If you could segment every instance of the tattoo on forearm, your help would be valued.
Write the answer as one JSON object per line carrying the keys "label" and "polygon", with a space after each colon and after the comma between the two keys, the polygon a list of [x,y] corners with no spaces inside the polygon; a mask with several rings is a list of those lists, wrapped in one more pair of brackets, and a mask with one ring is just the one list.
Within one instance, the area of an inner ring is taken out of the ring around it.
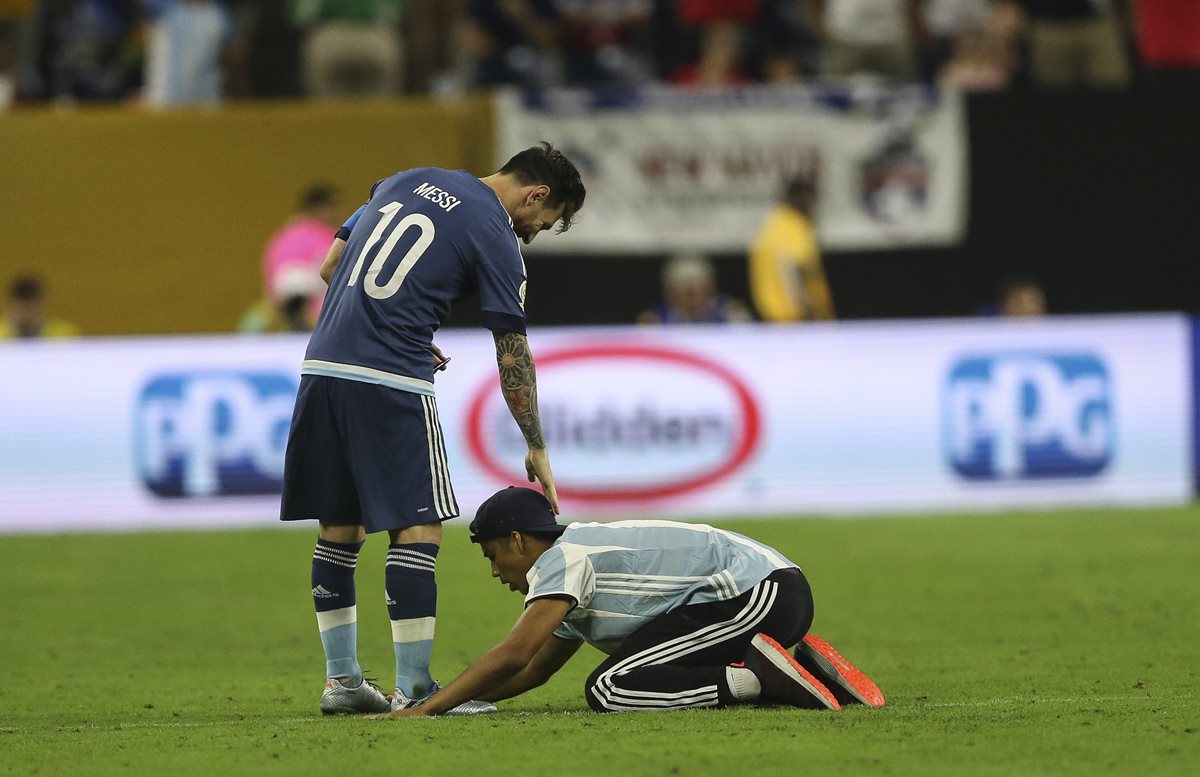
{"label": "tattoo on forearm", "polygon": [[545,444],[538,410],[535,367],[526,336],[515,333],[502,333],[495,336],[496,352],[502,393],[516,422],[529,446],[535,448],[544,448]]}

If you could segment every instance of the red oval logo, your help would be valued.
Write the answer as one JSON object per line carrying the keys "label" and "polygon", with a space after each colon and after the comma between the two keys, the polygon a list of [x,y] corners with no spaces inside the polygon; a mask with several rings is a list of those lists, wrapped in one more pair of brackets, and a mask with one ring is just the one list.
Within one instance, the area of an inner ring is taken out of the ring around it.
{"label": "red oval logo", "polygon": [[[743,467],[759,444],[760,412],[747,385],[725,367],[693,354],[654,346],[605,343],[568,348],[536,356],[542,421],[556,474],[559,497],[596,503],[637,502],[675,497],[720,482]],[[467,418],[467,436],[472,454],[484,470],[504,484],[524,481],[523,468],[502,467],[495,448],[506,447],[505,460],[521,461],[525,447],[498,390],[498,379],[492,378],[480,385],[473,396]],[[560,457],[568,467],[559,468]]]}

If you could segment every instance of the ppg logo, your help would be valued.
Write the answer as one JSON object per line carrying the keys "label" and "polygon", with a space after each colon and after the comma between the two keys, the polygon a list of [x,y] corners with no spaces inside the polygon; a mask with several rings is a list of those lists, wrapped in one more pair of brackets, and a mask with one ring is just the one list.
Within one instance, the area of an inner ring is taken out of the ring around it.
{"label": "ppg logo", "polygon": [[161,497],[206,497],[226,495],[276,494],[281,491],[284,455],[292,410],[299,384],[286,374],[259,372],[210,372],[206,373],[160,375],[147,383],[140,393],[135,416],[135,447],[139,474],[148,489]]}
{"label": "ppg logo", "polygon": [[973,480],[987,480],[1090,477],[1102,472],[1111,460],[1114,436],[1109,374],[1102,361],[1090,354],[1054,354],[1016,353],[964,358],[954,365],[948,376],[944,409],[944,438],[949,462],[962,477]]}

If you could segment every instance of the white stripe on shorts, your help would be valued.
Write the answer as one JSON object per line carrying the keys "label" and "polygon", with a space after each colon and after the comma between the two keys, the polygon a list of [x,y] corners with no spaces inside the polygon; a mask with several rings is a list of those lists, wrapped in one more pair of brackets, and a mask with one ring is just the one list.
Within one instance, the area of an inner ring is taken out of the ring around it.
{"label": "white stripe on shorts", "polygon": [[427,453],[429,461],[433,500],[436,516],[441,520],[452,516],[449,502],[446,498],[443,481],[448,480],[444,460],[439,449],[440,435],[440,430],[436,423],[436,405],[431,397],[421,396],[421,400],[426,424],[427,446]]}
{"label": "white stripe on shorts", "polygon": [[621,689],[612,681],[615,676],[642,666],[664,664],[756,628],[767,615],[774,604],[778,591],[778,585],[772,581],[764,580],[752,589],[750,599],[744,608],[730,620],[706,625],[698,630],[650,647],[623,660],[611,667],[598,678],[593,689],[602,706],[610,710],[632,710],[670,707],[713,706],[710,688],[706,687],[670,694],[662,694]]}
{"label": "white stripe on shorts", "polygon": [[434,449],[437,453],[438,466],[442,475],[441,482],[443,493],[443,501],[447,505],[448,513],[442,517],[447,518],[457,516],[459,511],[453,492],[449,470],[443,432],[438,412],[435,398],[431,397],[427,400],[430,404],[433,426],[436,432]]}

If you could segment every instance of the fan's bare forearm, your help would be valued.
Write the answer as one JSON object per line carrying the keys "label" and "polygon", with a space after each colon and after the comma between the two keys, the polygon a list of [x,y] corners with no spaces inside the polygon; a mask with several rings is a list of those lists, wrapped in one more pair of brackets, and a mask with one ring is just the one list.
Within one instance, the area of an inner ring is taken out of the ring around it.
{"label": "fan's bare forearm", "polygon": [[495,334],[496,353],[502,393],[513,417],[530,448],[545,448],[537,401],[536,376],[535,367],[526,336],[522,334],[508,332]]}

